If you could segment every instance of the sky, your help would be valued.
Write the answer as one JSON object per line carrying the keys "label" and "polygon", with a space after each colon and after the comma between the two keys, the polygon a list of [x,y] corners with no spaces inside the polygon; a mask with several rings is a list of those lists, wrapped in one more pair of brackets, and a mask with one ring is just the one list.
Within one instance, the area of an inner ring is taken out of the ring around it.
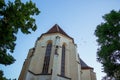
{"label": "sky", "polygon": [[98,46],[96,39],[97,39],[94,34],[97,24],[98,26],[101,22],[105,22],[104,21],[102,18],[103,15],[110,12],[113,9],[118,11],[120,8],[120,0],[31,0],[34,2],[41,12],[38,16],[34,16],[35,20],[36,18],[37,29],[34,33],[33,31],[32,34],[26,35],[22,34],[19,30],[19,32],[17,35],[16,47],[14,53],[12,54],[15,58],[16,60],[14,64],[7,66],[1,65],[0,63],[0,69],[2,69],[3,70],[6,77],[14,79],[19,77],[21,69],[22,69],[23,63],[25,60],[27,55],[30,48],[34,47],[35,43],[35,42],[39,36],[43,33],[47,32],[53,25],[58,24],[68,35],[72,37],[77,45],[77,49],[78,53],[83,60],[90,66],[94,68],[94,72],[96,72],[96,74],[97,80],[101,80],[104,75],[105,77],[105,73],[102,72],[102,65],[96,61],[96,54]]}

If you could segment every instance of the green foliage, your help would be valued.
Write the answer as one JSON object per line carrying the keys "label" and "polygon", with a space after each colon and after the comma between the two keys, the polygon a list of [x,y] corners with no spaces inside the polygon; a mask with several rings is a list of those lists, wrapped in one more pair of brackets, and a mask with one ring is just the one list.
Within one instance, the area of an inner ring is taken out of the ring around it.
{"label": "green foliage", "polygon": [[103,66],[103,70],[106,74],[107,72],[107,76],[114,78],[117,80],[120,80],[120,11],[116,11],[112,10],[111,12],[103,16],[103,18],[105,22],[100,24],[101,25],[98,25],[95,31],[95,34],[98,39],[97,38],[98,45],[99,43],[99,47],[97,53],[97,59]]}
{"label": "green foliage", "polygon": [[38,15],[40,13],[39,9],[35,7],[37,6],[30,0],[29,2],[23,3],[22,4],[21,0],[16,0],[13,2],[8,1],[8,3],[4,3],[6,2],[4,0],[0,0],[0,64],[9,65],[13,63],[14,63],[15,60],[13,56],[12,58],[12,54],[11,56],[10,53],[13,53],[15,48],[16,43],[15,42],[17,38],[16,35],[20,29],[23,34],[29,34],[32,32],[30,31],[34,31],[38,28],[37,27],[35,23],[35,19],[31,16]]}
{"label": "green foliage", "polygon": [[2,70],[0,70],[0,80],[9,80],[6,78],[2,76],[4,75]]}
{"label": "green foliage", "polygon": [[2,70],[0,70],[0,80],[17,80],[16,78],[14,79],[9,78],[11,79],[7,79],[5,76],[4,78],[4,74]]}

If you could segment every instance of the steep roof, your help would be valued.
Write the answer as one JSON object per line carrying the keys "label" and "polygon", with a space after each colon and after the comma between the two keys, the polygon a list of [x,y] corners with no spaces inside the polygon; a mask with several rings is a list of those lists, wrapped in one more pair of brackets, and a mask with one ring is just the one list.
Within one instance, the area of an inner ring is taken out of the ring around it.
{"label": "steep roof", "polygon": [[93,69],[93,68],[87,65],[79,56],[78,54],[78,57],[81,65],[81,69]]}
{"label": "steep roof", "polygon": [[53,27],[46,32],[46,33],[50,34],[48,33],[60,33],[66,35],[67,35],[60,27],[58,24],[55,24]]}
{"label": "steep roof", "polygon": [[93,69],[93,68],[88,66],[81,58],[80,60],[81,68],[84,69]]}
{"label": "steep roof", "polygon": [[71,38],[68,34],[63,31],[63,28],[62,30],[58,24],[55,24],[52,28],[48,30],[45,34],[55,33],[59,33],[64,35],[70,38]]}
{"label": "steep roof", "polygon": [[[73,38],[68,35],[68,34],[63,31],[63,28],[62,30],[58,24],[55,24],[54,26],[45,33],[44,32],[41,36],[45,34],[58,33],[59,33],[67,37],[72,39],[73,40]],[[73,41],[73,42],[74,42],[75,41]]]}

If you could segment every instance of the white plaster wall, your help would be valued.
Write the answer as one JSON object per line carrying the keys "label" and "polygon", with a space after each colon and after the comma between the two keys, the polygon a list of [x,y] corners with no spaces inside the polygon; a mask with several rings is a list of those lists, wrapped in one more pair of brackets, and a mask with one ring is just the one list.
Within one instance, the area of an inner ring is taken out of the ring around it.
{"label": "white plaster wall", "polygon": [[29,70],[35,73],[36,74],[38,74],[42,72],[43,65],[44,61],[45,50],[47,49],[43,48],[42,47],[39,41],[37,41],[37,44],[35,48],[35,52],[32,58],[30,63]]}
{"label": "white plaster wall", "polygon": [[69,55],[70,55],[68,46],[67,44],[66,48],[65,61],[66,66],[65,67],[66,76],[69,77],[70,77],[70,60]]}
{"label": "white plaster wall", "polygon": [[28,72],[28,73],[25,80],[51,80],[51,75],[36,75],[36,76]]}
{"label": "white plaster wall", "polygon": [[[36,41],[35,46],[35,51],[30,63],[29,70],[36,74],[40,74],[42,71],[43,67],[44,59],[47,43],[50,39],[52,42],[52,50],[50,58],[49,70],[48,73],[51,73],[51,70],[53,70],[53,64],[55,49],[55,42],[56,36],[59,36],[60,37],[60,41],[58,51],[58,55],[57,59],[54,60],[58,60],[55,62],[58,62],[57,68],[54,68],[57,70],[55,74],[61,74],[61,58],[62,50],[62,46],[65,42],[66,46],[65,61],[65,76],[71,78],[71,80],[91,80],[91,78],[90,74],[94,74],[95,73],[90,73],[90,70],[82,70],[82,75],[81,72],[81,65],[78,64],[79,60],[78,59],[77,49],[75,48],[77,48],[75,44],[73,43],[72,39],[69,38],[61,34],[57,33],[52,33],[54,34],[47,34],[43,35],[40,39]],[[51,80],[51,75],[42,75],[36,76],[28,72],[27,73],[26,80]],[[56,75],[57,79],[58,80],[70,80],[62,77],[60,77]]]}
{"label": "white plaster wall", "polygon": [[84,69],[86,70],[82,70],[82,75],[81,73],[82,80],[91,80],[90,69]]}
{"label": "white plaster wall", "polygon": [[76,47],[75,44],[71,43],[69,44],[70,52],[70,73],[72,80],[79,80],[78,77],[79,79],[78,70],[78,63],[76,59],[76,53],[77,55],[76,51]]}
{"label": "white plaster wall", "polygon": [[94,73],[92,69],[91,72],[91,80],[96,80],[96,74],[95,71]]}
{"label": "white plaster wall", "polygon": [[[47,34],[42,36],[36,43],[35,47],[35,51],[34,55],[31,60],[30,67],[29,65],[29,70],[36,74],[40,74],[42,72],[44,60],[45,53],[47,44],[47,43],[50,39],[52,42],[52,51],[50,61],[49,67],[49,71],[48,71],[50,74],[53,67],[53,61],[54,57],[52,56],[54,56],[55,48],[55,42],[56,36],[59,36],[60,38],[60,42],[58,52],[58,64],[59,62],[58,66],[56,75],[57,74],[60,74],[61,72],[61,56],[62,50],[61,48],[64,42],[66,45],[66,52],[65,57],[66,55],[65,62],[66,66],[65,67],[65,76],[70,77],[71,77],[70,72],[71,74],[70,69],[71,69],[70,66],[74,69],[72,70],[76,70],[73,72],[73,76],[76,77],[77,69],[75,68],[79,67],[77,66],[77,65],[76,62],[77,64],[76,59],[76,51],[74,43],[71,41],[73,40],[61,34],[57,33],[58,34],[54,33],[56,34]],[[70,62],[70,59],[73,59],[73,62]],[[70,65],[73,63],[76,65],[72,66]],[[72,55],[72,56],[69,55],[73,54]],[[76,66],[76,67],[73,66]]]}
{"label": "white plaster wall", "polygon": [[66,78],[60,77],[58,77],[58,80],[71,80]]}
{"label": "white plaster wall", "polygon": [[58,80],[57,76],[58,72],[58,55],[54,55],[53,67],[52,76],[51,80]]}
{"label": "white plaster wall", "polygon": [[40,75],[39,77],[38,75],[38,80],[51,80],[51,75]]}
{"label": "white plaster wall", "polygon": [[[70,52],[69,51],[70,51],[70,48],[69,48],[69,43],[74,43],[72,42],[72,39],[66,37],[67,37],[58,33],[58,34],[51,34],[51,35],[48,34],[48,35],[43,36],[44,38],[43,41],[40,42],[43,42],[44,41],[44,42],[47,42],[48,40],[52,40],[53,41],[53,48],[52,48],[53,50],[52,50],[52,55],[51,55],[52,61],[50,60],[51,62],[50,62],[50,68],[52,69],[53,66],[53,60],[54,58],[53,57],[54,56],[54,50],[55,48],[54,48],[54,45],[55,45],[55,39],[56,39],[56,36],[59,36],[60,37],[60,44],[59,44],[59,48],[58,48],[58,62],[59,64],[58,63],[57,74],[61,74],[61,53],[62,53],[62,46],[65,43],[66,44],[66,54],[65,54],[66,58],[65,58],[65,64],[67,65],[65,66],[65,76],[70,77],[70,64],[69,63],[70,60],[69,60],[70,57],[69,56],[70,55]],[[73,53],[74,55],[77,55]],[[43,44],[43,43],[42,43]],[[75,51],[75,50],[74,50]]]}
{"label": "white plaster wall", "polygon": [[35,80],[34,74],[33,76],[32,74],[28,72],[26,76],[26,79],[24,80]]}
{"label": "white plaster wall", "polygon": [[82,80],[96,80],[96,76],[95,71],[94,73],[92,69],[84,69],[83,71],[82,69],[82,73],[81,76]]}
{"label": "white plaster wall", "polygon": [[78,69],[78,75],[77,73],[78,77],[78,80],[81,80],[81,69],[80,71],[81,68],[79,63],[77,67]]}

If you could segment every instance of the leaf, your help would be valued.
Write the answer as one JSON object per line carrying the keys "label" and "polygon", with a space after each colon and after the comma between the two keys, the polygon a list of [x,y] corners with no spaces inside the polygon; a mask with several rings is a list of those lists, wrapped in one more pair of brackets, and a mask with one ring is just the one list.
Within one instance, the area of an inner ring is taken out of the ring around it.
{"label": "leaf", "polygon": [[103,18],[105,22],[103,22],[97,26],[95,32],[95,36],[97,37],[97,41],[100,47],[98,48],[97,53],[97,59],[103,66],[103,68],[104,72],[108,75],[106,76],[113,77],[117,80],[119,80],[120,78],[120,74],[119,76],[120,70],[120,35],[119,37],[120,29],[120,11],[115,11],[113,10],[109,13],[104,15]]}
{"label": "leaf", "polygon": [[20,1],[22,0],[16,0],[13,2],[9,1],[5,3],[4,0],[0,0],[0,64],[6,65],[10,65],[10,64],[14,63],[15,59],[14,58],[10,53],[13,53],[16,45],[17,36],[16,35],[20,29],[23,34],[30,34],[31,32],[36,30],[37,28],[35,21],[35,19],[31,17],[37,15],[40,13],[40,12],[38,8],[36,7],[35,3],[34,3],[31,1],[24,3]]}

